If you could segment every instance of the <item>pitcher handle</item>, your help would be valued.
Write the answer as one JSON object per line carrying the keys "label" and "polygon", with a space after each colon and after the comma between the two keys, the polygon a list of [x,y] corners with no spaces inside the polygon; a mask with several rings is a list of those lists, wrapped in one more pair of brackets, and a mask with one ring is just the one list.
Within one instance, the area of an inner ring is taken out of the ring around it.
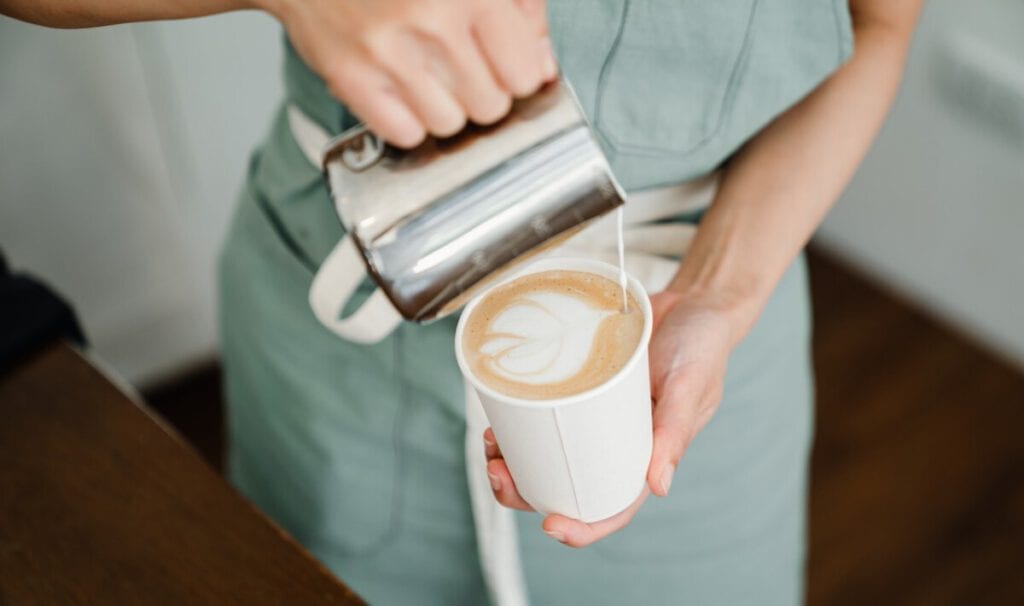
{"label": "pitcher handle", "polygon": [[342,338],[355,343],[368,344],[377,343],[386,337],[399,325],[403,318],[379,288],[354,312],[344,319],[340,317],[342,310],[362,281],[365,275],[364,265],[356,246],[349,236],[345,234],[324,261],[314,277],[309,292],[309,304],[321,324]]}

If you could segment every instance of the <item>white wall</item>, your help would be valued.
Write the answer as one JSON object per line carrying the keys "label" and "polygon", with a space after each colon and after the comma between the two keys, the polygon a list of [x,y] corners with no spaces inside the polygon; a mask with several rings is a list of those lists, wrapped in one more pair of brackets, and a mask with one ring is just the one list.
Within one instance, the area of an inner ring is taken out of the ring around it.
{"label": "white wall", "polygon": [[0,244],[12,265],[42,277],[73,301],[98,352],[133,382],[146,382],[212,354],[217,346],[213,278],[214,258],[252,147],[266,129],[271,112],[280,99],[280,30],[268,17],[251,12],[181,23],[155,23],[77,31],[54,31],[0,18]]}
{"label": "white wall", "polygon": [[817,241],[861,265],[864,269],[1024,367],[1024,2],[1017,0],[990,0],[979,2],[932,0],[928,5],[915,43],[904,88],[886,128],[847,192],[820,232]]}

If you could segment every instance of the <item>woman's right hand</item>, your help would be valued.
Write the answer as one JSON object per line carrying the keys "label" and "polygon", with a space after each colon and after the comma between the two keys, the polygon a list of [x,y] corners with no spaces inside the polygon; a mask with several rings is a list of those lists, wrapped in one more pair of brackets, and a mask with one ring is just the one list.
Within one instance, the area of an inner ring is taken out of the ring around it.
{"label": "woman's right hand", "polygon": [[528,96],[558,74],[548,35],[545,0],[253,0],[283,23],[296,49],[310,67],[324,78],[331,93],[344,103],[378,135],[399,147],[414,147],[428,134],[447,137],[461,130],[468,120],[482,125],[496,122],[508,112],[513,98]]}

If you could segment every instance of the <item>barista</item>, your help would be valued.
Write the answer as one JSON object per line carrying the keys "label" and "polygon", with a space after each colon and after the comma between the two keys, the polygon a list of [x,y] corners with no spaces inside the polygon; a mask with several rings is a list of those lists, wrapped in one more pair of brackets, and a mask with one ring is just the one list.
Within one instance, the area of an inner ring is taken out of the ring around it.
{"label": "barista", "polygon": [[[866,153],[896,93],[921,0],[694,1],[690,2],[531,0],[146,0],[0,0],[0,13],[54,27],[83,27],[142,20],[184,18],[255,7],[278,18],[286,30],[285,99],[330,133],[337,133],[361,120],[396,146],[414,146],[427,135],[452,135],[469,120],[487,124],[505,115],[513,98],[528,95],[561,70],[576,89],[619,180],[631,193],[672,186],[721,170],[721,183],[708,210],[682,219],[700,223],[697,235],[666,289],[652,296],[657,328],[650,347],[655,431],[647,494],[624,513],[594,525],[550,515],[539,532],[534,514],[520,515],[518,564],[527,594],[534,603],[796,604],[802,598],[807,474],[813,412],[809,299],[801,250]],[[426,326],[404,325],[382,342],[368,347],[342,341],[319,325],[305,303],[311,277],[340,234],[319,173],[301,154],[282,108],[254,156],[221,260],[221,313],[229,405],[230,473],[235,484],[372,603],[504,603],[517,590],[486,583],[494,571],[481,568],[463,457],[464,391],[452,352],[453,319]],[[488,433],[488,467],[495,498],[508,507],[526,509]]]}

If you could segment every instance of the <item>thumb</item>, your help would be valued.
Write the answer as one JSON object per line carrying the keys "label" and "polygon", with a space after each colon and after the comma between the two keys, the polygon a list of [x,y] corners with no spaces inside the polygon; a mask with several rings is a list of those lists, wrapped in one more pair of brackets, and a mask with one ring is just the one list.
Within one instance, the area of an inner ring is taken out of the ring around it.
{"label": "thumb", "polygon": [[647,478],[651,491],[658,496],[667,496],[677,467],[696,432],[697,414],[700,391],[695,381],[688,381],[677,372],[668,377],[655,405],[653,413],[653,443],[652,456]]}

